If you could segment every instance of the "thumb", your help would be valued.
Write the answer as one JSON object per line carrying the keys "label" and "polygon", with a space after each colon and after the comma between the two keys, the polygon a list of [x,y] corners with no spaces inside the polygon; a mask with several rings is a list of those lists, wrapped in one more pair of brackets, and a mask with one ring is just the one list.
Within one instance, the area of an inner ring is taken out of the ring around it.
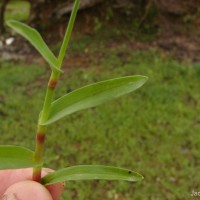
{"label": "thumb", "polygon": [[37,200],[53,200],[53,199],[49,191],[44,187],[40,184],[36,182],[32,181],[24,181],[13,184],[9,187],[4,194],[1,200]]}

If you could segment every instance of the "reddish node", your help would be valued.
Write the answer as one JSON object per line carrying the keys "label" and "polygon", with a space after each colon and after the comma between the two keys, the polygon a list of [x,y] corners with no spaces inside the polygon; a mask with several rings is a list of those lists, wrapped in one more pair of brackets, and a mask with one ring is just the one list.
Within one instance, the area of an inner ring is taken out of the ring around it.
{"label": "reddish node", "polygon": [[54,89],[55,88],[57,84],[57,80],[50,80],[48,84],[48,86],[50,89]]}
{"label": "reddish node", "polygon": [[38,143],[44,143],[45,139],[45,134],[43,133],[37,133],[37,139]]}

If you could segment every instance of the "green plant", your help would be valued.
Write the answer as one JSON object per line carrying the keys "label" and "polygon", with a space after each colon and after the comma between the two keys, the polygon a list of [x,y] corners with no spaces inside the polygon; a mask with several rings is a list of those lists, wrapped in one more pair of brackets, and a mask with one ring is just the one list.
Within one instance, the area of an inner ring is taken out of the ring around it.
{"label": "green plant", "polygon": [[24,147],[9,145],[0,145],[0,169],[11,169],[33,167],[33,175],[32,179],[45,185],[49,185],[58,182],[73,180],[86,180],[95,179],[114,180],[139,181],[144,178],[139,174],[130,170],[108,166],[94,165],[82,165],[69,167],[53,172],[48,175],[41,178],[41,172],[43,165],[43,161],[44,145],[46,137],[47,127],[54,122],[64,117],[77,111],[96,106],[107,101],[118,97],[133,91],[142,86],[148,78],[144,76],[128,76],[104,81],[83,87],[69,93],[54,101],[53,100],[54,93],[57,83],[59,77],[62,72],[61,67],[69,41],[72,30],[77,12],[80,0],[76,0],[59,54],[57,59],[45,43],[39,33],[34,29],[22,23],[12,20],[8,21],[7,24],[17,32],[27,39],[39,52],[49,64],[52,71],[48,84],[45,98],[42,110],[39,116],[36,135],[36,147],[35,152]]}

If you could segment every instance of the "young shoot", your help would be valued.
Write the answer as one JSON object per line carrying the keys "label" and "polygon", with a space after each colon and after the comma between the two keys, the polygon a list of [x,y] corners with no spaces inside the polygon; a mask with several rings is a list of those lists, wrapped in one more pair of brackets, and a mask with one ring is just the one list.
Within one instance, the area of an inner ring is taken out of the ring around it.
{"label": "young shoot", "polygon": [[33,167],[33,173],[32,180],[36,181],[44,185],[50,185],[59,182],[74,180],[97,180],[122,180],[136,182],[144,179],[141,175],[131,170],[109,166],[97,165],[83,165],[73,166],[55,171],[41,178],[41,171],[43,167],[44,159],[44,150],[45,140],[48,139],[48,127],[55,122],[69,115],[84,109],[93,107],[131,92],[139,88],[147,81],[147,77],[139,75],[129,76],[122,77],[103,81],[82,87],[64,95],[54,101],[54,94],[57,84],[59,78],[62,73],[62,65],[76,17],[80,1],[81,0],[75,0],[74,6],[70,18],[58,57],[55,56],[44,41],[40,34],[34,29],[25,24],[17,21],[11,20],[7,22],[7,25],[30,42],[46,61],[49,65],[51,72],[42,109],[40,113],[37,126],[35,151],[33,151],[24,147],[11,145],[0,145],[0,170],[7,169],[15,169]]}

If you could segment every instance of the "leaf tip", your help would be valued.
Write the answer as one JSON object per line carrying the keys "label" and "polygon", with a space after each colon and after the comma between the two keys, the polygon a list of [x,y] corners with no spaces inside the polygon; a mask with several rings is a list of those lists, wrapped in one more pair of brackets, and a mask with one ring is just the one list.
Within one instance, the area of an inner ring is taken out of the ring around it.
{"label": "leaf tip", "polygon": [[129,181],[134,182],[142,181],[144,178],[141,174],[135,172],[129,171],[128,173],[131,177],[130,176]]}
{"label": "leaf tip", "polygon": [[145,177],[140,174],[137,174],[140,176],[140,180],[141,182],[144,178]]}
{"label": "leaf tip", "polygon": [[11,20],[6,20],[6,22],[5,23],[9,26],[11,27],[14,23],[20,23],[20,22],[16,20],[10,19]]}
{"label": "leaf tip", "polygon": [[10,27],[13,21],[14,20],[6,20],[6,22],[5,22],[7,26],[9,26]]}
{"label": "leaf tip", "polygon": [[145,83],[149,78],[150,77],[144,76],[140,76],[144,79]]}
{"label": "leaf tip", "polygon": [[141,79],[142,82],[141,87],[143,85],[148,81],[149,77],[145,76],[139,76],[143,79]]}

